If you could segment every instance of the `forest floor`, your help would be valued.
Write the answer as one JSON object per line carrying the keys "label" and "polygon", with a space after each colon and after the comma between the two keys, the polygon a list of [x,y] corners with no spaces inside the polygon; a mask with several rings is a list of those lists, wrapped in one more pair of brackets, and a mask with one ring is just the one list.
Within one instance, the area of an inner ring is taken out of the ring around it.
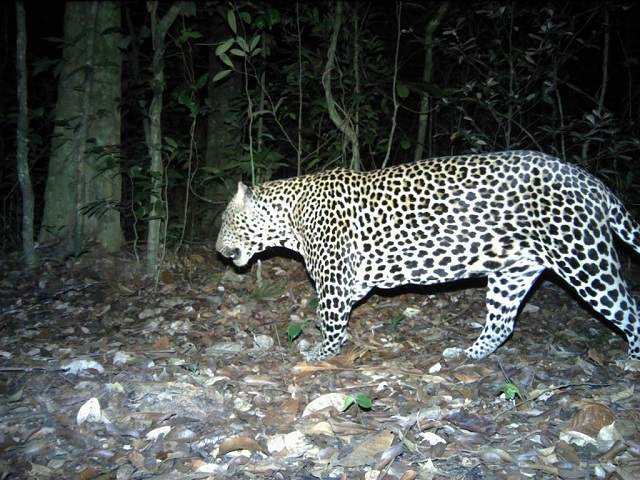
{"label": "forest floor", "polygon": [[[321,340],[315,324],[315,294],[301,261],[273,256],[262,261],[259,283],[256,264],[241,275],[220,260],[210,248],[199,247],[166,260],[157,284],[141,275],[143,264],[130,257],[87,253],[75,261],[47,261],[36,273],[23,270],[15,259],[0,260],[0,478],[146,479],[477,479],[640,479],[640,377],[636,362],[626,361],[626,339],[598,319],[550,276],[536,287],[520,314],[513,337],[484,361],[442,357],[445,347],[467,347],[477,338],[485,313],[483,282],[374,293],[354,310],[343,354],[318,363],[306,363],[298,350],[301,343]],[[292,324],[305,328],[291,343],[286,333]],[[347,398],[359,400],[345,409]]]}

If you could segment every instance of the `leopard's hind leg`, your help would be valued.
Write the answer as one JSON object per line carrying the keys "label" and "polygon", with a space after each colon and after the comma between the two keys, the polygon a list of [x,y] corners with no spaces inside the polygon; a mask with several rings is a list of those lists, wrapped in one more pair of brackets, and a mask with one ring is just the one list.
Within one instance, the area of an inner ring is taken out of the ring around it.
{"label": "leopard's hind leg", "polygon": [[471,347],[465,350],[466,355],[475,359],[480,359],[490,354],[505,341],[512,332],[517,314],[521,304],[532,286],[545,267],[528,259],[522,259],[488,276],[488,289],[486,297],[487,309],[487,316],[485,325],[481,334]]}
{"label": "leopard's hind leg", "polygon": [[590,305],[593,309],[620,329],[625,335],[628,341],[628,354],[631,359],[640,359],[640,309],[637,299],[631,294],[631,290],[622,276],[620,262],[610,234],[594,237],[590,232],[599,232],[595,228],[583,233],[582,242],[564,251],[562,256],[556,260],[555,271],[574,288],[581,298]]}

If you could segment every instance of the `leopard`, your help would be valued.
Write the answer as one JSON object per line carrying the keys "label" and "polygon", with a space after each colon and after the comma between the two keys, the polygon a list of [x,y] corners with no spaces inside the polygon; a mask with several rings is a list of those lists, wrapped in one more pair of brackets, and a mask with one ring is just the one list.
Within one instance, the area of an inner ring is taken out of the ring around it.
{"label": "leopard", "polygon": [[347,338],[347,328],[352,308],[374,289],[389,289],[409,284],[432,285],[478,277],[486,277],[486,319],[480,335],[469,348],[454,347],[458,355],[478,360],[492,353],[510,337],[521,306],[544,270],[550,270],[573,289],[589,308],[616,326],[627,339],[629,359],[640,359],[640,332],[639,305],[623,275],[620,259],[614,244],[615,235],[640,254],[640,226],[613,191],[583,167],[540,152],[524,150],[480,154],[476,153],[428,159],[364,172],[338,168],[292,178],[268,181],[249,188],[241,182],[223,213],[215,250],[239,267],[246,266],[256,253],[281,246],[299,253],[316,288],[318,321],[322,335],[322,343],[303,353],[307,360],[320,360],[340,353]]}

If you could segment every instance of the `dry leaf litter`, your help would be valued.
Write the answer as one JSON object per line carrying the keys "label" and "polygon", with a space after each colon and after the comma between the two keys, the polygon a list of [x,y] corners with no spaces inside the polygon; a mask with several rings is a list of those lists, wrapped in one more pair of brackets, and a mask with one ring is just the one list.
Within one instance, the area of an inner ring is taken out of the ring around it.
{"label": "dry leaf litter", "polygon": [[[374,293],[354,310],[343,354],[317,363],[305,363],[299,346],[320,341],[315,314],[315,292],[300,261],[272,256],[240,273],[221,262],[209,247],[195,247],[177,257],[167,257],[157,282],[142,275],[142,261],[90,252],[74,261],[46,261],[37,272],[24,271],[14,259],[0,262],[0,478],[49,479],[385,479],[640,479],[640,414],[638,365],[626,360],[625,338],[597,319],[550,276],[532,292],[507,343],[483,361],[442,357],[446,347],[470,346],[479,333],[485,314],[483,281]],[[360,394],[373,401],[370,410],[346,401]],[[290,342],[286,331],[292,324],[304,327],[301,336]]]}

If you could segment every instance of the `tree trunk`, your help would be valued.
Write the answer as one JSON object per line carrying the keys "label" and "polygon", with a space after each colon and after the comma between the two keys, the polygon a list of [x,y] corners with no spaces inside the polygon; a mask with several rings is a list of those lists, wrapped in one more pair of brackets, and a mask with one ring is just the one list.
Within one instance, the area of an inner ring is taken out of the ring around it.
{"label": "tree trunk", "polygon": [[[86,146],[96,151],[96,155],[88,157],[88,187],[86,197],[86,202],[107,201],[113,206],[121,201],[122,180],[116,168],[120,155],[121,118],[120,111],[122,56],[119,49],[121,37],[119,31],[121,24],[121,8],[118,2],[99,2],[98,15],[96,23],[95,54],[95,65],[101,65],[95,69],[91,99],[91,122],[88,131],[89,141],[93,143]],[[107,208],[102,215],[94,215],[86,218],[85,227],[85,237],[95,237],[98,243],[109,251],[118,250],[124,243],[119,211],[114,208]],[[118,29],[106,33],[106,29]]]}
{"label": "tree trunk", "polygon": [[16,155],[18,176],[22,194],[22,236],[23,252],[26,264],[31,267],[35,266],[37,260],[34,245],[34,229],[33,225],[34,215],[34,195],[29,173],[28,157],[27,78],[26,51],[26,26],[24,5],[21,1],[16,3],[17,37],[16,65],[17,79],[18,112],[17,127],[17,150]]}
{"label": "tree trunk", "polygon": [[351,145],[352,153],[352,157],[349,164],[352,169],[357,170],[361,170],[361,164],[358,138],[351,123],[350,119],[341,116],[337,109],[332,92],[332,86],[331,82],[332,76],[332,71],[336,62],[336,55],[337,43],[342,22],[342,11],[343,3],[340,1],[335,3],[335,13],[333,30],[327,55],[327,61],[324,68],[322,80],[329,116],[333,123],[343,134]]}
{"label": "tree trunk", "polygon": [[[234,72],[220,82],[208,82],[207,90],[209,111],[207,116],[206,139],[206,146],[204,164],[205,170],[221,172],[228,162],[227,153],[231,145],[242,145],[242,134],[241,129],[229,129],[230,120],[235,114],[232,109],[233,102],[238,98],[241,88],[239,75]],[[213,202],[214,208],[208,208],[200,218],[201,228],[205,231],[213,230],[221,209],[215,207],[225,205],[228,200],[228,192],[226,186],[219,182],[207,182],[204,197]],[[215,49],[211,48],[209,57],[210,77],[212,78],[221,70],[216,61]],[[216,22],[213,26],[214,30],[214,45],[219,41],[216,32],[221,30],[227,23]],[[225,172],[221,177],[235,187],[239,178],[229,179],[229,173]],[[227,38],[226,31],[224,38]]]}
{"label": "tree trunk", "polygon": [[113,32],[120,27],[120,5],[116,2],[67,2],[65,9],[65,38],[69,43],[64,47],[55,117],[55,127],[46,190],[41,241],[59,240],[64,251],[73,250],[77,256],[88,243],[96,242],[109,251],[120,249],[124,241],[119,212],[114,208],[120,203],[121,181],[116,164],[119,155],[120,127],[119,101],[120,97],[121,54],[118,48],[119,34]]}
{"label": "tree trunk", "polygon": [[[422,81],[426,88],[431,81],[433,65],[434,32],[441,22],[448,8],[448,2],[443,2],[439,8],[435,18],[429,22],[426,31],[424,41],[425,55]],[[424,147],[428,123],[430,118],[430,95],[425,89],[422,93],[419,121],[419,127],[414,160],[421,160],[424,156]],[[432,156],[433,153],[430,142],[427,152],[428,156]]]}
{"label": "tree trunk", "polygon": [[151,27],[154,56],[152,64],[153,77],[151,81],[153,96],[149,111],[149,126],[147,136],[147,142],[150,158],[150,176],[151,184],[149,222],[147,235],[146,268],[147,275],[156,277],[159,272],[158,267],[160,244],[160,231],[163,218],[166,222],[165,210],[162,199],[162,187],[164,180],[164,175],[162,157],[162,141],[161,118],[164,84],[164,41],[166,33],[179,14],[182,2],[172,5],[169,10],[162,19],[158,21],[157,12],[158,2],[151,2]]}

